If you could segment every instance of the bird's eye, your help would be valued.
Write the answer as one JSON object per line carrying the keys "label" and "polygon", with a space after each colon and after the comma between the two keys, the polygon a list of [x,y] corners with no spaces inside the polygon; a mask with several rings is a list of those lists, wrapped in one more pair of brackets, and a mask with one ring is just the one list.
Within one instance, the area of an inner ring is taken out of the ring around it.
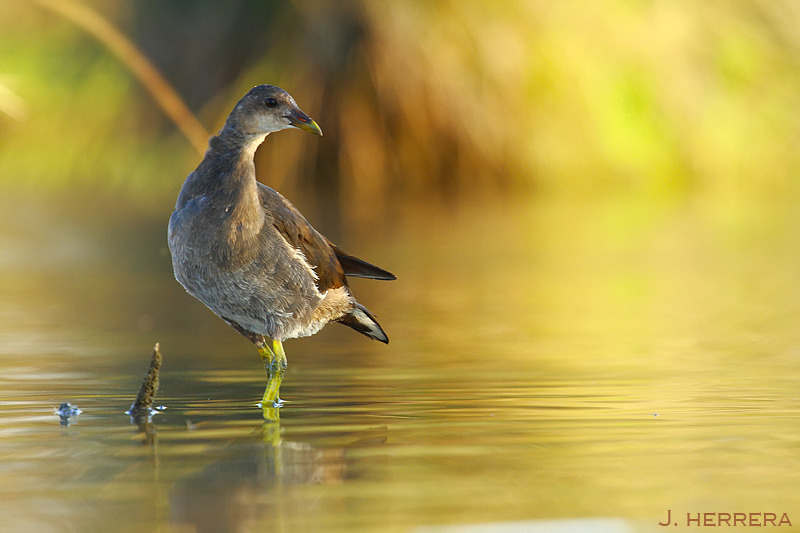
{"label": "bird's eye", "polygon": [[267,107],[272,108],[276,106],[278,104],[277,103],[276,99],[270,97],[265,100],[265,103]]}

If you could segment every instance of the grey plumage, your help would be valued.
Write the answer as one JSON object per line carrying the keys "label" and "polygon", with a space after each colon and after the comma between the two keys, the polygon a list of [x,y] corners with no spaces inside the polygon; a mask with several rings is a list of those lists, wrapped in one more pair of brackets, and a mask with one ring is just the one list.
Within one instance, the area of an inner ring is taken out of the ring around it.
{"label": "grey plumage", "polygon": [[348,287],[346,275],[388,280],[396,278],[392,274],[342,251],[314,229],[288,200],[272,189],[256,181],[253,154],[267,134],[292,126],[322,135],[317,124],[300,110],[290,95],[277,87],[263,85],[254,88],[239,101],[218,134],[211,139],[203,161],[185,180],[169,223],[168,240],[176,278],[186,290],[254,343],[261,346],[266,336],[277,341],[314,334],[329,321],[338,321],[376,340],[388,343],[388,338],[372,315],[353,298]]}

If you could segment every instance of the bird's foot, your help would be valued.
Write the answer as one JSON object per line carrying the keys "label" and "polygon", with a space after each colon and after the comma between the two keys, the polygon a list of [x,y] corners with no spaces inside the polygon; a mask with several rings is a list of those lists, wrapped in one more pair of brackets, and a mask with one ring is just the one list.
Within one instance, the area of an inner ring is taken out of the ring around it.
{"label": "bird's foot", "polygon": [[279,390],[283,376],[283,372],[272,373],[269,379],[261,402],[262,408],[279,408],[283,403],[279,396]]}
{"label": "bird's foot", "polygon": [[266,422],[279,422],[279,410],[282,406],[284,402],[279,398],[276,397],[273,401],[268,401],[263,400],[258,404],[262,411],[263,416]]}
{"label": "bird's foot", "polygon": [[277,398],[270,403],[264,403],[264,401],[259,402],[255,405],[259,408],[264,409],[279,409],[283,407],[286,402],[280,398]]}
{"label": "bird's foot", "polygon": [[285,373],[287,365],[286,357],[281,342],[277,340],[273,340],[271,349],[266,343],[259,346],[259,351],[262,357],[268,378],[268,382],[264,392],[260,406],[264,412],[265,419],[270,420],[277,416],[277,411],[284,403],[279,397],[279,389]]}

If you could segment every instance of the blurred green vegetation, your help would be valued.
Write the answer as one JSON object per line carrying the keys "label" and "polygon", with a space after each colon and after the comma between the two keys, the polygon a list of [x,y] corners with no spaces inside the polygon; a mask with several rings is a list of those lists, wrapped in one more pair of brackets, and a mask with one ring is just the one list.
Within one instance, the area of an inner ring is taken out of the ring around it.
{"label": "blurred green vegetation", "polygon": [[[86,0],[87,4],[128,36],[163,73],[210,132],[219,128],[233,103],[252,85],[269,82],[286,88],[326,132],[322,141],[299,135],[276,135],[258,151],[259,178],[295,199],[311,191],[348,207],[348,216],[368,220],[378,208],[408,198],[436,198],[527,193],[593,195],[616,191],[658,197],[708,192],[721,196],[780,195],[795,191],[800,163],[800,62],[800,7],[790,0],[719,2],[657,0],[454,2],[297,0],[293,2]],[[167,203],[200,157],[125,67],[105,46],[69,21],[31,0],[0,2],[0,187],[61,191],[68,186],[120,191],[137,201]]]}

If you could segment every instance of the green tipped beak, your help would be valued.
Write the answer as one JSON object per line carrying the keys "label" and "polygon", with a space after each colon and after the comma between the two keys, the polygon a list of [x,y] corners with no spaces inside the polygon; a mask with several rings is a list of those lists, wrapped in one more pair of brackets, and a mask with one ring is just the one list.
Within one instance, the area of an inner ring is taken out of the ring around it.
{"label": "green tipped beak", "polygon": [[322,131],[315,121],[308,116],[299,109],[295,108],[286,117],[289,121],[291,125],[307,132],[321,136],[323,135]]}

